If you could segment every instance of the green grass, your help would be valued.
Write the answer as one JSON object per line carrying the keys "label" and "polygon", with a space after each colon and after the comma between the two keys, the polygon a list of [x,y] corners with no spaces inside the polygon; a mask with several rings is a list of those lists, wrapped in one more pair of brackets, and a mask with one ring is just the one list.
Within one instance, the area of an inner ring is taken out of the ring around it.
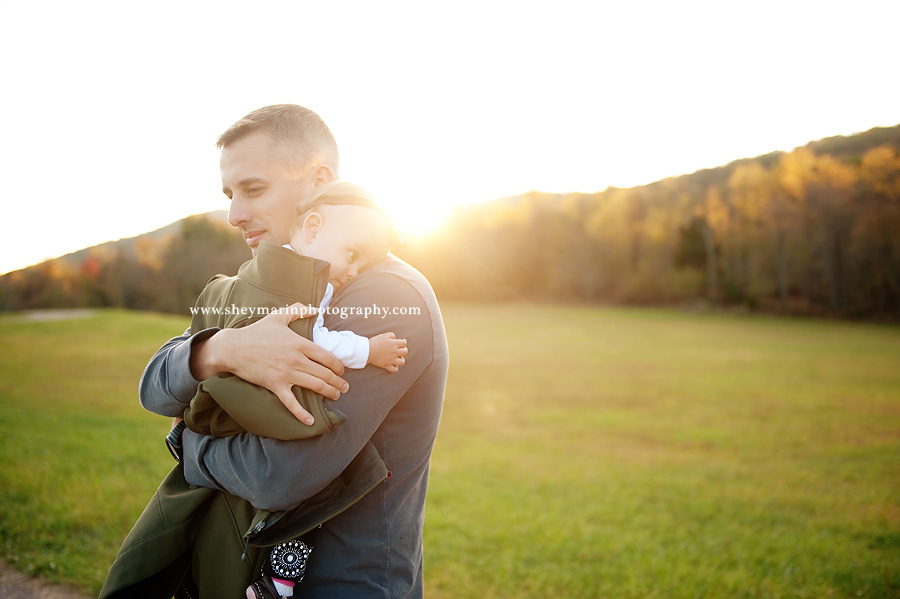
{"label": "green grass", "polygon": [[[452,360],[443,420],[433,460],[426,519],[426,593],[432,599],[467,598],[900,597],[900,331],[897,327],[746,316],[694,315],[677,312],[511,305],[445,305]],[[171,463],[160,441],[169,423],[142,410],[136,399],[137,381],[147,358],[161,343],[187,326],[187,319],[123,312],[104,312],[92,319],[33,324],[0,317],[0,552],[18,568],[97,592],[117,547]]]}
{"label": "green grass", "polygon": [[142,410],[137,399],[137,385],[143,366],[158,346],[187,326],[185,319],[126,312],[102,312],[98,317],[46,322],[24,322],[15,316],[0,318],[0,462],[3,468],[0,489],[0,549],[2,557],[26,573],[45,576],[54,581],[72,583],[96,594],[125,535],[170,467],[160,441],[171,424]]}

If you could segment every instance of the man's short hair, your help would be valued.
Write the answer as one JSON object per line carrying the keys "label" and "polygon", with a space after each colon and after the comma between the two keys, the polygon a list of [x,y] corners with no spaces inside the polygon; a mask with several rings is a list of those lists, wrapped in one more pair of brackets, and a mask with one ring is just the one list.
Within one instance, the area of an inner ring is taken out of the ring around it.
{"label": "man's short hair", "polygon": [[263,107],[249,113],[226,130],[217,140],[217,148],[221,149],[255,131],[266,131],[275,143],[287,146],[287,155],[283,157],[294,168],[300,170],[317,163],[330,166],[337,176],[339,165],[339,155],[336,142],[330,130],[318,114],[307,108],[292,104],[281,104]]}

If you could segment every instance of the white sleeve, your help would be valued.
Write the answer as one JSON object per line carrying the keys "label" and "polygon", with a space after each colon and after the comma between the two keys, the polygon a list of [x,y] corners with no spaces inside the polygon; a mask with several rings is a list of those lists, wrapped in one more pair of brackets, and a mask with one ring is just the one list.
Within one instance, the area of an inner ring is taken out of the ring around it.
{"label": "white sleeve", "polygon": [[320,306],[320,310],[313,329],[313,342],[334,354],[347,368],[358,369],[364,368],[368,362],[369,350],[369,342],[368,338],[357,335],[351,331],[330,331],[324,327],[324,317],[333,295],[333,285],[328,284]]}

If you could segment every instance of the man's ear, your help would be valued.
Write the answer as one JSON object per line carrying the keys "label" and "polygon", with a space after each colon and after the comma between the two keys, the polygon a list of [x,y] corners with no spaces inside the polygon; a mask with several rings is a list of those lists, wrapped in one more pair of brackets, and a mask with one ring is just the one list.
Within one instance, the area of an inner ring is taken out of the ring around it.
{"label": "man's ear", "polygon": [[302,226],[305,244],[309,244],[314,240],[318,233],[324,221],[323,216],[318,212],[312,210],[305,218]]}
{"label": "man's ear", "polygon": [[317,187],[324,184],[333,182],[336,178],[334,171],[329,165],[320,165],[314,170],[313,177],[314,186]]}

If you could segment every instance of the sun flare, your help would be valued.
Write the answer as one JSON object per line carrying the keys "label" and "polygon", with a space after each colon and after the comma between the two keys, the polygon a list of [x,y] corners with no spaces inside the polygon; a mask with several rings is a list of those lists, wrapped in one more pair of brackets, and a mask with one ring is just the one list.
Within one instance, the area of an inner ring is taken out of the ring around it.
{"label": "sun flare", "polygon": [[453,209],[452,205],[433,202],[419,202],[412,200],[404,201],[399,199],[392,202],[385,202],[384,207],[394,224],[395,229],[408,238],[419,238],[428,236],[436,232],[448,221]]}

